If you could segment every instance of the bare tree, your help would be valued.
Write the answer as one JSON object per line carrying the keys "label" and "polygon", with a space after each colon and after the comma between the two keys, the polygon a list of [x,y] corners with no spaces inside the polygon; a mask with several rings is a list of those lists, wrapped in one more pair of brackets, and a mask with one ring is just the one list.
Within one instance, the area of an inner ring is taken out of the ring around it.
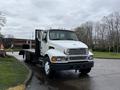
{"label": "bare tree", "polygon": [[14,35],[10,34],[8,34],[7,33],[6,38],[12,38],[10,39],[14,38]]}
{"label": "bare tree", "polygon": [[106,29],[105,24],[98,22],[97,22],[94,28],[94,34],[95,32],[94,38],[94,42],[95,42],[94,44],[95,48],[96,48],[99,49],[97,48],[105,50],[106,48]]}
{"label": "bare tree", "polygon": [[0,13],[0,31],[1,29],[6,23],[6,19],[5,15],[1,12]]}
{"label": "bare tree", "polygon": [[[1,32],[2,27],[6,24],[6,20],[5,16],[1,11],[0,13],[0,30]],[[0,31],[0,39],[1,38],[3,38],[3,35],[2,35]]]}
{"label": "bare tree", "polygon": [[92,33],[93,27],[93,23],[91,22],[87,22],[81,25],[81,26],[76,28],[75,30],[78,37],[80,41],[84,42],[85,43],[91,48],[92,48],[93,41],[92,40],[92,35],[93,31]]}
{"label": "bare tree", "polygon": [[83,41],[84,42],[90,47],[94,47],[95,50],[107,51],[118,52],[116,53],[120,52],[120,13],[118,12],[114,12],[107,16],[104,16],[100,21],[92,23],[91,22],[87,22],[82,24],[78,27],[75,30],[78,36],[79,40]]}
{"label": "bare tree", "polygon": [[116,51],[118,54],[119,51],[119,47],[120,41],[119,37],[120,39],[119,35],[120,37],[120,32],[119,34],[120,30],[120,14],[117,12],[114,13],[115,19],[115,26],[116,38],[115,36],[116,40]]}
{"label": "bare tree", "polygon": [[109,45],[109,51],[110,51],[112,47],[112,51],[117,52],[119,51],[120,38],[119,40],[120,36],[120,14],[117,12],[114,13],[110,14],[109,16],[105,17],[104,18],[105,23],[108,30],[108,37],[107,37]]}

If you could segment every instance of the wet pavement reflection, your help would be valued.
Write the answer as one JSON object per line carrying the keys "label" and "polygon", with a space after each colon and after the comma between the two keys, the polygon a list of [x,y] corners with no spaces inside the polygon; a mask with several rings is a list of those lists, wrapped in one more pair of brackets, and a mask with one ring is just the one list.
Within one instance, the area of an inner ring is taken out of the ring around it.
{"label": "wet pavement reflection", "polygon": [[42,69],[38,66],[40,65],[35,66],[31,65],[28,65],[32,70],[34,73],[32,80],[30,84],[27,89],[28,90],[120,90],[120,69],[119,71],[120,65],[120,60],[95,60],[95,66],[89,74],[85,75],[80,74],[78,71],[76,74],[74,70],[62,71],[61,71],[54,73],[54,77],[51,79],[47,78],[44,73]]}

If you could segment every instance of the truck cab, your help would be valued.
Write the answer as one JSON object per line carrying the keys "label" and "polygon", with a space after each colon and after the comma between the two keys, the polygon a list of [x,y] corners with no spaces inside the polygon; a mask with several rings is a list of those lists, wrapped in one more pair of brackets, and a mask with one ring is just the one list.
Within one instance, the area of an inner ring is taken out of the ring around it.
{"label": "truck cab", "polygon": [[[50,75],[54,72],[52,71],[67,70],[80,70],[78,71],[85,74],[90,72],[92,67],[94,66],[93,56],[92,52],[90,52],[87,45],[80,41],[78,39],[74,31],[66,30],[55,29],[51,29],[49,30],[36,30],[35,38],[36,42],[35,55],[35,57],[38,57],[38,60],[42,62],[42,66],[44,67],[45,74],[49,76]],[[41,60],[40,56],[44,58]]]}

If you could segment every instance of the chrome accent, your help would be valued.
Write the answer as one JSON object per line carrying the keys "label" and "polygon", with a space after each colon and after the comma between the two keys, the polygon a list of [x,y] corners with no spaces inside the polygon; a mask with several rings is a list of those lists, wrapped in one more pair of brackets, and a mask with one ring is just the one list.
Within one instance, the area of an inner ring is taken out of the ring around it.
{"label": "chrome accent", "polygon": [[68,50],[69,52],[68,51],[69,55],[86,55],[88,53],[88,49],[86,48],[77,48],[75,49],[70,49]]}

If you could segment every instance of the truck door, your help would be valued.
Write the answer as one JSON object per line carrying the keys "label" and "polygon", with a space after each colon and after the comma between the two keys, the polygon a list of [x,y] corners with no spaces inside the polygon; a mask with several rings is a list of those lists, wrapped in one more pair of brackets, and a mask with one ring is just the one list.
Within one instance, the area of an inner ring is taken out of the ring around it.
{"label": "truck door", "polygon": [[42,36],[42,30],[36,30],[35,33],[35,43],[36,47],[35,45],[35,51],[36,57],[39,57],[41,54],[41,42],[42,38],[41,40]]}
{"label": "truck door", "polygon": [[41,48],[41,53],[44,57],[46,51],[48,50],[47,35],[47,33],[48,32],[44,31],[43,30],[42,35]]}

